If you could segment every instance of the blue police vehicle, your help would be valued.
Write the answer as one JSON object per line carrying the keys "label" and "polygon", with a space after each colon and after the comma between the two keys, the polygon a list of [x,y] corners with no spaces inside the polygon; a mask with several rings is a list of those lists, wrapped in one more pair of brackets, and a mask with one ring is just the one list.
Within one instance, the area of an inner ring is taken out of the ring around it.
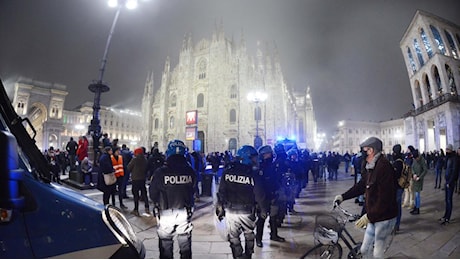
{"label": "blue police vehicle", "polygon": [[128,221],[118,209],[110,205],[105,206],[78,193],[50,181],[51,177],[49,166],[45,158],[35,144],[35,140],[27,132],[24,125],[28,124],[33,129],[28,119],[20,118],[13,109],[3,84],[0,79],[0,221],[0,258],[127,258],[145,258],[145,249],[143,243],[139,240]]}

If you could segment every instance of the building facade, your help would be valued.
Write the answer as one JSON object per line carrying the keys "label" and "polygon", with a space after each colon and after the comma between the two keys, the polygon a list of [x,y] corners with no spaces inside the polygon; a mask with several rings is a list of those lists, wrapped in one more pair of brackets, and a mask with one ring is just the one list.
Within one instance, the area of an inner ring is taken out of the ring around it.
{"label": "building facade", "polygon": [[[143,104],[143,114],[148,116],[144,120],[144,129],[145,147],[151,147],[157,141],[159,149],[164,149],[169,141],[173,139],[186,140],[187,145],[194,150],[209,152],[229,150],[234,151],[244,144],[253,145],[259,136],[262,143],[273,145],[278,137],[297,136],[298,142],[308,146],[313,146],[316,127],[313,108],[309,91],[296,95],[292,88],[288,86],[283,75],[276,48],[266,47],[263,53],[259,43],[255,59],[248,54],[243,34],[239,43],[226,38],[222,26],[212,34],[212,39],[203,39],[194,45],[190,35],[185,37],[180,52],[178,64],[173,68],[168,57],[161,75],[161,85],[156,89],[153,83],[153,72],[147,79]],[[267,96],[266,100],[248,100],[248,94],[263,93]],[[187,115],[195,115],[194,120],[187,121]]]}
{"label": "building facade", "polygon": [[460,26],[435,15],[421,11],[417,11],[405,33],[400,43],[408,74],[413,98],[414,110],[409,113],[405,119],[406,142],[413,145],[422,152],[443,149],[449,144],[460,147],[460,99],[458,95],[458,85],[460,81]]}
{"label": "building facade", "polygon": [[[87,134],[89,125],[92,118],[92,102],[87,102],[72,110],[64,110],[65,100],[68,93],[66,85],[38,81],[25,78],[19,78],[15,84],[14,90],[13,105],[17,114],[23,118],[28,118],[31,124],[25,124],[30,135],[35,138],[37,147],[43,151],[52,146],[55,148],[64,149],[71,136],[77,141],[79,136],[87,135],[89,141],[91,137]],[[142,123],[141,113],[128,110],[122,110],[104,106],[101,106],[100,115],[102,131],[108,134],[111,139],[119,138],[119,144],[127,144],[129,148],[136,146],[140,143]]]}
{"label": "building facade", "polygon": [[343,121],[340,123],[334,138],[334,150],[342,153],[346,150],[356,151],[360,142],[373,134],[382,139],[384,152],[390,152],[393,145],[399,142],[405,151],[408,145],[412,145],[422,152],[427,152],[446,148],[447,144],[451,144],[455,147],[460,147],[460,100],[457,87],[460,82],[460,26],[435,15],[421,11],[417,11],[406,31],[400,43],[400,47],[404,57],[409,79],[414,109],[399,119],[376,123]]}

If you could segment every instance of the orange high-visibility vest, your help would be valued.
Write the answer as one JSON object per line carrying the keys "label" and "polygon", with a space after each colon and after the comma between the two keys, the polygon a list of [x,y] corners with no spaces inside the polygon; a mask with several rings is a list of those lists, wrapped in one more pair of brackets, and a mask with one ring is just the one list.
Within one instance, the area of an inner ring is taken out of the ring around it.
{"label": "orange high-visibility vest", "polygon": [[118,160],[116,160],[114,155],[111,155],[112,164],[115,171],[115,175],[117,178],[123,176],[124,176],[123,160],[121,155],[118,156]]}

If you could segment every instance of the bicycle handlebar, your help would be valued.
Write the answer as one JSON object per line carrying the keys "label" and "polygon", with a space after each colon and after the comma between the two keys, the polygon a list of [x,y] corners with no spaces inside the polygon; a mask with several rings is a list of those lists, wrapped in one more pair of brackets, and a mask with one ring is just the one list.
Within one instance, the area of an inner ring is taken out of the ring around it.
{"label": "bicycle handlebar", "polygon": [[349,217],[349,222],[353,222],[360,218],[361,216],[358,214],[354,214],[350,212],[344,208],[336,201],[335,203],[334,201],[334,205],[333,209],[334,209],[338,208],[342,213],[348,217]]}

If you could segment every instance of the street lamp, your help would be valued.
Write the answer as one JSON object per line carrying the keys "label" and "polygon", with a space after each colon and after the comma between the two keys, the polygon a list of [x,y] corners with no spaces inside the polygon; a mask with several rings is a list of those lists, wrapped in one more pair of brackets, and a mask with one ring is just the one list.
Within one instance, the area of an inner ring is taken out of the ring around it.
{"label": "street lamp", "polygon": [[93,141],[94,159],[94,163],[96,163],[98,147],[99,147],[99,140],[102,136],[99,115],[101,94],[110,90],[109,86],[104,83],[103,80],[106,65],[107,61],[108,51],[110,46],[113,33],[118,20],[119,15],[124,4],[127,9],[134,9],[137,5],[137,0],[123,0],[119,1],[115,0],[109,0],[107,4],[111,7],[116,7],[117,9],[110,31],[107,40],[104,53],[102,60],[101,66],[99,70],[99,79],[88,86],[89,90],[94,93],[93,112],[93,116],[90,125],[88,129],[88,134],[92,136]]}
{"label": "street lamp", "polygon": [[250,101],[254,102],[256,106],[255,112],[256,128],[256,134],[254,140],[254,146],[257,150],[261,145],[262,147],[262,140],[259,135],[258,130],[258,123],[261,118],[261,113],[259,105],[260,102],[264,102],[267,98],[267,94],[263,92],[259,91],[255,91],[257,92],[252,92],[248,93],[247,98]]}

